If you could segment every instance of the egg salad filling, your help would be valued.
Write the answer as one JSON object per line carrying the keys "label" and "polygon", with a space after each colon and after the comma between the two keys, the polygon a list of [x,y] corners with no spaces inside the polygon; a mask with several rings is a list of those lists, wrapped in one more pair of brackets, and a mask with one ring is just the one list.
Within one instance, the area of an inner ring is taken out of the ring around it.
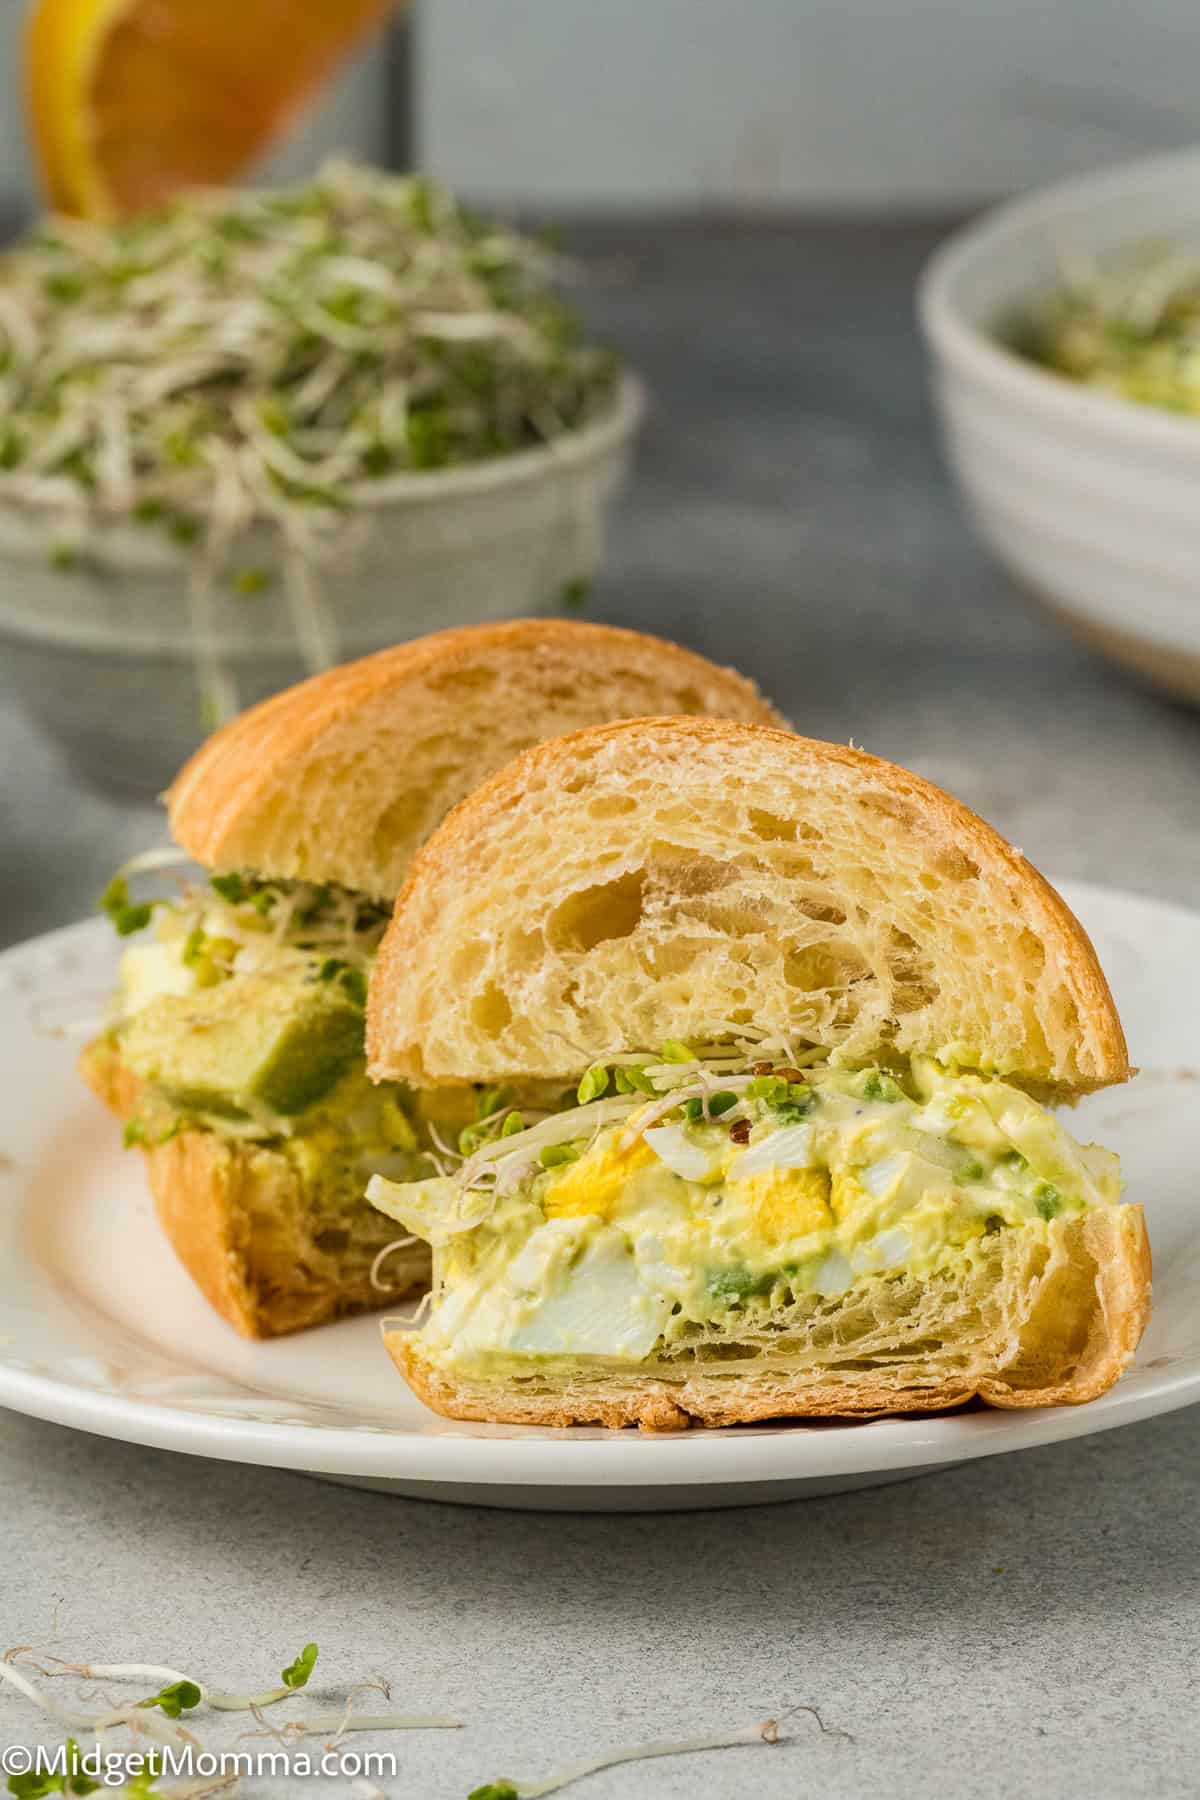
{"label": "egg salad filling", "polygon": [[[375,1087],[365,1078],[364,1031],[367,977],[389,913],[387,907],[338,887],[228,873],[185,886],[175,898],[133,901],[127,867],[110,884],[101,902],[122,937],[151,928],[146,940],[124,951],[106,1039],[143,1086],[137,1112],[126,1126],[127,1141],[155,1145],[187,1125],[254,1142],[284,1142],[304,1163],[308,1180],[322,1163],[360,1194],[364,1167],[408,1178],[430,1173],[421,1109],[414,1096],[396,1083]],[[173,853],[140,858],[134,869],[161,866]],[[456,1109],[473,1117],[474,1097],[455,1097]]]}
{"label": "egg salad filling", "polygon": [[1046,1108],[1004,1081],[922,1055],[895,1069],[842,1067],[819,1051],[791,1059],[670,1044],[657,1060],[627,1058],[587,1071],[573,1108],[530,1121],[512,1108],[497,1107],[486,1122],[486,1136],[455,1170],[406,1184],[376,1174],[367,1189],[371,1203],[434,1247],[434,1295],[421,1340],[427,1355],[465,1373],[513,1373],[542,1358],[595,1358],[631,1363],[742,1326],[803,1298],[838,1296],[870,1277],[921,1277],[978,1255],[982,1239],[1009,1230],[1045,1233],[1056,1216],[1119,1201],[1119,1167],[1113,1153],[1077,1143]]}

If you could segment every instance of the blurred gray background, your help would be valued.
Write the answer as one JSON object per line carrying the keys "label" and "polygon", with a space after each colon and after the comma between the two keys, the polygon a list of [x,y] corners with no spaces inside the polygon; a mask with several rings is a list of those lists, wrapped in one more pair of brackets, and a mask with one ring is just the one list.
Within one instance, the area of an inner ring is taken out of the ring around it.
{"label": "blurred gray background", "polygon": [[[977,200],[1144,150],[1184,143],[1196,131],[1195,77],[1200,61],[1200,10],[1186,0],[1055,0],[905,0],[649,0],[608,0],[600,7],[574,0],[422,0],[409,19],[349,69],[321,111],[271,163],[276,174],[305,170],[319,151],[340,146],[380,160],[408,140],[410,109],[420,158],[436,175],[479,198],[510,204],[615,210],[686,205],[925,209]],[[0,0],[0,205],[28,204],[31,189],[15,69],[23,8],[18,0]]]}
{"label": "blurred gray background", "polygon": [[617,208],[689,204],[832,209],[960,205],[1151,148],[1187,141],[1196,129],[1195,74],[1200,57],[1200,10],[1185,0],[916,0],[613,0],[595,8],[560,0],[425,0],[417,29],[417,134],[427,163],[448,180],[483,197]]}

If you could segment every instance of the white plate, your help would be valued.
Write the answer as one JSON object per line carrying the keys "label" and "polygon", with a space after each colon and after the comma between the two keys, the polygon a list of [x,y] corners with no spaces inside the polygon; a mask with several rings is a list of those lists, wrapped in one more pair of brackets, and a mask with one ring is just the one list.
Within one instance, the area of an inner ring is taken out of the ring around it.
{"label": "white plate", "polygon": [[1047,1443],[1124,1424],[1200,1399],[1200,1217],[1195,1204],[1200,1138],[1200,914],[1073,884],[1063,889],[1096,940],[1142,1071],[1130,1087],[1084,1103],[1075,1127],[1121,1151],[1130,1193],[1146,1204],[1155,1264],[1155,1316],[1132,1369],[1114,1390],[1086,1407],[1013,1412],[978,1410],[943,1417],[749,1428],[661,1435],[471,1426],[436,1418],[410,1395],[381,1350],[377,1319],[356,1320],[267,1344],[246,1344],[212,1314],[175,1261],[155,1225],[138,1158],[122,1152],[113,1122],[82,1088],[72,1068],[79,1039],[61,1035],[65,1020],[87,1014],[111,984],[116,952],[106,921],[91,921],[16,948],[0,958],[0,1332],[0,1405],[128,1441],[254,1464],[282,1466],[411,1495],[492,1505],[611,1510],[693,1507],[772,1500],[893,1480],[953,1462]]}

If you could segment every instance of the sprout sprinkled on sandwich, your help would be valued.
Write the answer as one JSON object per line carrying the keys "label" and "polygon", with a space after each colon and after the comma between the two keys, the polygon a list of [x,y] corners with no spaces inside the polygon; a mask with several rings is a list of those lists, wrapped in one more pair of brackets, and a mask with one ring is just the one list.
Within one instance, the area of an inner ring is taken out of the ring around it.
{"label": "sprout sprinkled on sandwich", "polygon": [[[822,1305],[891,1278],[936,1281],[977,1268],[999,1231],[1042,1233],[1050,1221],[1118,1203],[1118,1160],[1104,1149],[1077,1144],[1046,1109],[1013,1086],[922,1057],[894,1069],[858,1068],[808,1053],[804,1068],[757,1045],[710,1047],[704,1056],[676,1044],[639,1063],[594,1065],[579,1090],[603,1096],[551,1113],[506,1137],[500,1113],[490,1135],[449,1173],[405,1185],[376,1175],[366,1191],[374,1206],[428,1240],[437,1250],[435,1301],[421,1340],[423,1353],[448,1368],[483,1376],[554,1358],[638,1363],[679,1350],[711,1350],[755,1336],[778,1314],[801,1320]],[[637,1066],[650,1092],[603,1093],[623,1066]]]}
{"label": "sprout sprinkled on sandwich", "polygon": [[1117,1157],[1071,1136],[1046,1105],[1128,1077],[1125,1039],[1090,943],[1057,894],[982,821],[914,776],[860,753],[735,723],[661,717],[586,731],[526,754],[459,808],[417,863],[379,951],[369,999],[370,1071],[423,1084],[562,1074],[576,1104],[492,1133],[434,1179],[370,1183],[370,1200],[434,1250],[434,1300],[420,1332],[384,1331],[388,1348],[422,1398],[451,1417],[677,1428],[785,1416],[894,1412],[953,1405],[977,1394],[1001,1406],[1084,1400],[1112,1384],[1128,1361],[1147,1316],[1148,1264],[1141,1211],[1121,1204]]}

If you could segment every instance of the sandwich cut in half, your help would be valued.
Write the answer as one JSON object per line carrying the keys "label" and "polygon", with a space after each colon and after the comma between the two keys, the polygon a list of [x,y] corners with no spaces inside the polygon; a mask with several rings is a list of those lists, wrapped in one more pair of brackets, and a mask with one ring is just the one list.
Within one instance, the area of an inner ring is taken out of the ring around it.
{"label": "sandwich cut in half", "polygon": [[449,1417],[553,1425],[713,1426],[769,1418],[886,1413],[951,1407],[974,1397],[1005,1408],[1086,1401],[1111,1386],[1131,1358],[1148,1316],[1149,1256],[1141,1208],[1122,1203],[1116,1156],[1076,1141],[1049,1110],[1131,1074],[1121,1025],[1088,937],[1056,891],[982,820],[930,783],[863,753],[743,724],[662,718],[589,729],[531,751],[460,806],[418,856],[380,949],[369,1002],[368,1056],[373,1077],[416,1084],[570,1084],[572,1103],[545,1111],[497,1110],[486,1139],[430,1180],[372,1180],[372,1203],[434,1247],[434,1290],[420,1330],[385,1322],[386,1347],[422,1400]]}
{"label": "sandwich cut in half", "polygon": [[327,672],[255,707],[212,737],[185,767],[167,796],[169,825],[180,852],[153,853],[136,863],[139,880],[171,860],[195,860],[209,873],[166,900],[135,897],[125,870],[112,882],[104,904],[123,935],[151,926],[146,940],[125,953],[109,1026],[83,1055],[82,1070],[91,1087],[126,1121],[126,1139],[143,1147],[159,1219],[180,1259],[218,1312],[246,1336],[270,1336],[374,1306],[428,1279],[429,1250],[418,1243],[381,1255],[398,1234],[362,1200],[367,1169],[413,1178],[433,1171],[427,1153],[436,1142],[469,1145],[477,1113],[492,1109],[486,1093],[443,1090],[433,1106],[403,1083],[368,1083],[363,1048],[367,983],[379,940],[413,853],[446,812],[483,779],[532,743],[596,721],[674,709],[760,720],[778,717],[749,681],[669,643],[624,630],[579,623],[528,620],[439,633]]}

